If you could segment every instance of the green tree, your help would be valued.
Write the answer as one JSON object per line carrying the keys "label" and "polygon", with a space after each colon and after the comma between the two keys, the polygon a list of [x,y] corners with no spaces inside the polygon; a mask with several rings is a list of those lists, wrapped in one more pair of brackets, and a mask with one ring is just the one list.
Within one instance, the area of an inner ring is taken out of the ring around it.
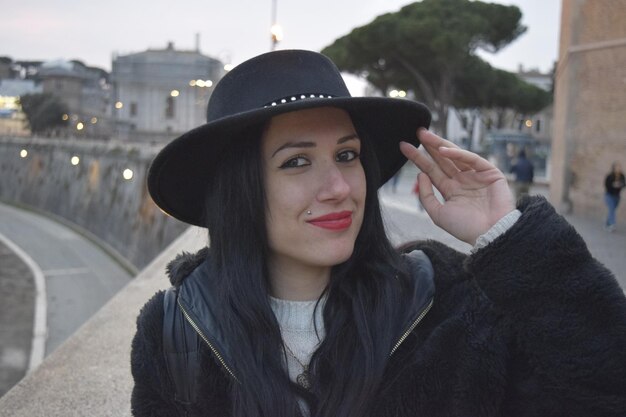
{"label": "green tree", "polygon": [[518,116],[524,118],[543,110],[552,100],[552,93],[535,86],[524,81],[515,74],[492,67],[478,57],[472,56],[466,62],[464,66],[465,70],[455,79],[456,94],[452,103],[456,108],[471,109],[477,110],[482,109],[490,109],[495,111],[497,119],[494,128],[504,128],[504,115],[509,110],[516,112]]}
{"label": "green tree", "polygon": [[411,90],[437,114],[435,125],[444,135],[449,106],[458,101],[458,80],[462,78],[468,64],[477,65],[476,49],[482,49],[494,54],[514,40],[527,29],[521,25],[521,12],[517,7],[466,0],[424,0],[403,7],[400,11],[379,16],[369,24],[355,29],[326,48],[322,52],[332,58],[343,71],[363,76],[385,94],[390,86]]}
{"label": "green tree", "polygon": [[46,93],[41,93],[37,94],[28,94],[20,97],[20,102],[22,109],[27,117],[28,123],[32,133],[45,133],[56,127],[62,127],[67,125],[67,121],[63,119],[63,115],[68,113],[68,108],[62,101],[52,94]]}

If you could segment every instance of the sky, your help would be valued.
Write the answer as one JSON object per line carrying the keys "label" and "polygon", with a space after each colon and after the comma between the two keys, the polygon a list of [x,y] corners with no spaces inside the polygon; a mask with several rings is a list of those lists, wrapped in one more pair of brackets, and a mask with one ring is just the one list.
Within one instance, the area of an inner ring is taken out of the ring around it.
{"label": "sky", "polygon": [[[195,49],[196,34],[200,34],[200,49],[202,53],[215,57],[226,63],[236,64],[270,49],[269,29],[272,19],[272,0],[230,0],[217,2],[213,0],[110,0],[106,1],[64,0],[0,0],[2,30],[0,32],[0,56],[8,56],[14,60],[30,60],[79,59],[88,65],[110,70],[113,54],[129,54],[151,49],[164,49],[168,42],[173,42],[176,49]],[[396,11],[413,1],[399,0],[275,0],[277,4],[277,19],[283,28],[284,38],[277,48],[286,50],[290,48],[320,50],[356,27],[369,23],[378,15]],[[557,58],[561,0],[490,0],[498,3],[518,5],[523,13],[522,23],[528,27],[527,32],[496,55],[484,53],[479,54],[494,66],[515,72],[519,65],[548,72]]]}

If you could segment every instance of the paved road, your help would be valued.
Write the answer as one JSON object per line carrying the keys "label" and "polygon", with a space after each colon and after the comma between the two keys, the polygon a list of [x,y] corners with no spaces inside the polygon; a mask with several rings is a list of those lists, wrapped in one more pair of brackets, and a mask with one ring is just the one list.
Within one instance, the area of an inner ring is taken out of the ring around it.
{"label": "paved road", "polygon": [[[71,230],[45,217],[9,206],[0,203],[0,233],[32,258],[42,271],[45,278],[47,313],[47,336],[45,344],[45,356],[52,352],[132,278],[130,274],[92,242]],[[11,322],[2,324],[2,329],[7,330],[10,325],[21,328],[29,328],[32,335],[33,316],[31,312],[28,317],[14,317]],[[31,275],[22,273],[23,268],[17,266],[12,269],[14,275],[7,282],[13,281],[13,286],[17,287],[20,281],[32,279]],[[17,366],[17,360],[25,356],[17,354],[17,347],[12,346],[10,350],[12,359],[4,361],[7,366],[12,365]],[[12,342],[3,336],[0,340],[0,348]],[[29,307],[33,312],[33,297],[25,296],[25,303],[31,303]],[[3,291],[1,297],[15,297],[18,295]],[[25,288],[29,285],[22,282],[21,287]],[[28,345],[22,348],[30,349],[30,340]],[[13,263],[20,264],[13,259]]]}

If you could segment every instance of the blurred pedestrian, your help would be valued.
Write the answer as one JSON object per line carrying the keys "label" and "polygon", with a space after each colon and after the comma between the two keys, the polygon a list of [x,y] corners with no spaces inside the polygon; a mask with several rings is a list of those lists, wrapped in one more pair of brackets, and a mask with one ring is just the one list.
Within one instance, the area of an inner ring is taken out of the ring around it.
{"label": "blurred pedestrian", "polygon": [[415,184],[412,191],[416,195],[417,201],[417,205],[418,211],[423,212],[424,210],[423,206],[421,204],[419,197],[419,180],[420,179],[416,178]]}
{"label": "blurred pedestrian", "polygon": [[607,218],[605,224],[605,228],[610,232],[614,231],[616,222],[615,213],[620,201],[620,192],[626,185],[625,177],[620,163],[614,162],[611,167],[611,171],[605,178],[605,200],[608,210]]}
{"label": "blurred pedestrian", "polygon": [[518,200],[523,196],[529,194],[529,190],[534,180],[534,169],[533,165],[526,157],[526,152],[522,149],[519,153],[515,164],[511,167],[510,172],[514,174],[515,176],[514,184],[515,196]]}

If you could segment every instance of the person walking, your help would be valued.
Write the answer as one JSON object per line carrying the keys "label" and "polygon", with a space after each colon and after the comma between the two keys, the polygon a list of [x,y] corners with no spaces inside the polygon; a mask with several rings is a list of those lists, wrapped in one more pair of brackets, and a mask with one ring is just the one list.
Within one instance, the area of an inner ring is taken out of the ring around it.
{"label": "person walking", "polygon": [[[427,130],[432,116],[425,106],[414,101],[381,97],[351,97],[337,67],[325,56],[312,51],[282,50],[257,56],[233,68],[215,86],[207,108],[207,123],[180,136],[161,150],[148,170],[148,189],[156,205],[175,218],[207,229],[209,246],[194,254],[180,254],[167,268],[172,286],[154,295],[140,311],[130,357],[134,384],[130,407],[135,416],[331,417],[568,416],[616,417],[626,415],[626,298],[611,272],[593,258],[582,239],[543,197],[525,197],[515,204],[504,174],[488,161]],[[473,247],[469,255],[432,240],[409,242],[396,249],[389,243],[377,192],[409,159],[419,170],[419,200],[436,225]]]}
{"label": "person walking", "polygon": [[529,193],[530,186],[532,185],[534,178],[534,168],[532,163],[527,159],[525,150],[523,148],[519,153],[515,164],[511,167],[510,172],[514,174],[514,185],[515,195],[518,200]]}
{"label": "person walking", "polygon": [[417,205],[418,211],[423,212],[424,210],[423,206],[421,204],[419,194],[419,180],[417,177],[412,190],[412,191],[416,196],[417,201]]}
{"label": "person walking", "polygon": [[616,226],[616,210],[619,204],[621,191],[626,185],[625,177],[620,163],[614,162],[611,166],[611,170],[605,178],[604,184],[605,186],[605,204],[607,205],[608,211],[605,227],[608,231],[613,232]]}

